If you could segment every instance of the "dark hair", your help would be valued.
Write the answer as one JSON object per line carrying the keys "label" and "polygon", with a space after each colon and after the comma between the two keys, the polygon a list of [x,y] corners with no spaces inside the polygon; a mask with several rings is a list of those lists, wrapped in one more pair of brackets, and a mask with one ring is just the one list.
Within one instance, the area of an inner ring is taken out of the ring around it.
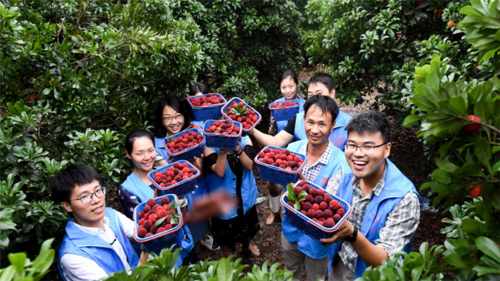
{"label": "dark hair", "polygon": [[161,138],[165,137],[167,133],[167,130],[163,124],[162,120],[163,116],[163,112],[164,108],[168,105],[173,109],[184,116],[184,124],[181,130],[185,130],[190,124],[192,119],[191,117],[191,113],[188,109],[189,107],[186,100],[182,100],[174,96],[169,96],[163,98],[159,100],[156,116],[155,126],[154,133],[155,136]]}
{"label": "dark hair", "polygon": [[331,92],[334,88],[335,90],[335,85],[333,77],[329,74],[325,73],[316,73],[308,80],[307,84],[307,88],[312,84],[321,83],[325,85],[328,89]]}
{"label": "dark hair", "polygon": [[352,131],[359,133],[370,132],[372,133],[381,132],[384,142],[391,142],[391,127],[389,122],[385,116],[381,113],[373,110],[369,110],[357,114],[353,117],[345,128],[348,131],[348,135]]}
{"label": "dark hair", "polygon": [[280,78],[280,83],[284,80],[288,78],[292,78],[297,86],[299,85],[298,80],[298,78],[296,72],[292,70],[285,70],[287,71],[283,72]]}
{"label": "dark hair", "polygon": [[144,137],[148,137],[153,143],[154,145],[154,139],[152,135],[147,131],[146,130],[138,129],[128,134],[125,141],[126,151],[130,154],[132,153],[133,149],[133,145],[136,139],[139,138]]}
{"label": "dark hair", "polygon": [[209,88],[204,84],[200,82],[197,82],[189,86],[189,96],[193,96],[200,92],[204,94],[208,94],[209,92]]}
{"label": "dark hair", "polygon": [[339,113],[339,108],[335,101],[335,100],[328,96],[319,95],[315,95],[307,99],[304,105],[304,119],[309,109],[314,105],[317,107],[325,114],[328,112],[331,114],[332,118],[332,124],[335,120]]}
{"label": "dark hair", "polygon": [[54,175],[50,182],[51,196],[55,202],[59,203],[64,202],[70,202],[71,194],[75,187],[83,185],[88,184],[96,180],[100,182],[100,177],[98,173],[91,167],[87,165],[81,164],[70,164]]}

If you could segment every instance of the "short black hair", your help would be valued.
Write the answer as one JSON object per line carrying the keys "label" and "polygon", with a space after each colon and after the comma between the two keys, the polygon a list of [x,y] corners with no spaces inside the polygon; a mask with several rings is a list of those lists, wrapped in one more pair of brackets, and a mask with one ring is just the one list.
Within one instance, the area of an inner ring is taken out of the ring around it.
{"label": "short black hair", "polygon": [[315,95],[307,99],[304,105],[304,119],[307,114],[308,110],[314,105],[317,107],[325,114],[328,112],[332,115],[332,124],[335,120],[339,113],[339,108],[335,100],[328,96],[319,95]]}
{"label": "short black hair", "polygon": [[381,132],[384,142],[386,143],[391,141],[391,126],[389,122],[385,116],[381,113],[377,111],[372,110],[368,110],[357,114],[353,117],[345,128],[348,132],[348,135],[352,131],[359,133],[370,132],[372,133]]}
{"label": "short black hair", "polygon": [[193,96],[200,92],[203,94],[208,94],[209,92],[209,88],[203,83],[201,82],[197,82],[189,86],[189,91],[188,95],[190,96]]}
{"label": "short black hair", "polygon": [[182,100],[177,97],[173,96],[169,96],[161,99],[158,104],[156,115],[154,134],[156,137],[161,138],[165,137],[167,133],[167,130],[163,124],[162,119],[163,121],[163,112],[164,108],[168,105],[173,109],[184,116],[184,124],[181,130],[185,130],[190,124],[192,119],[191,112],[188,105],[186,100]]}
{"label": "short black hair", "polygon": [[148,137],[153,143],[154,145],[154,139],[152,135],[148,131],[140,129],[133,131],[127,135],[125,142],[126,150],[129,154],[131,154],[133,149],[133,145],[136,139],[142,137]]}
{"label": "short black hair", "polygon": [[70,201],[71,194],[75,187],[91,183],[95,180],[100,182],[101,178],[99,174],[91,167],[87,165],[81,164],[70,164],[54,175],[49,184],[51,191],[51,196],[56,203],[67,202],[69,203]]}
{"label": "short black hair", "polygon": [[294,81],[297,86],[299,85],[298,81],[298,77],[295,71],[291,70],[285,70],[287,71],[283,72],[280,78],[280,83],[284,80],[288,78],[290,78]]}
{"label": "short black hair", "polygon": [[333,77],[329,74],[325,73],[316,73],[308,80],[307,84],[307,88],[309,88],[309,85],[319,83],[321,83],[324,84],[328,89],[330,93],[334,88],[335,90],[335,85]]}

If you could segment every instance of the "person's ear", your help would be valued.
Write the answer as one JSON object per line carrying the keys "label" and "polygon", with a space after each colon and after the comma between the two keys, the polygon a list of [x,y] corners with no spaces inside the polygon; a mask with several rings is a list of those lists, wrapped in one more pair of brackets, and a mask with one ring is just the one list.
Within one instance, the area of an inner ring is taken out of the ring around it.
{"label": "person's ear", "polygon": [[61,202],[61,204],[67,212],[72,212],[72,208],[70,204],[67,202]]}
{"label": "person's ear", "polygon": [[335,120],[332,125],[331,132],[329,133],[332,133],[335,128],[336,122],[336,120]]}
{"label": "person's ear", "polygon": [[389,142],[385,145],[386,147],[384,153],[384,157],[387,158],[390,156],[391,146],[392,148],[392,144],[393,143]]}
{"label": "person's ear", "polygon": [[132,159],[132,158],[128,152],[127,150],[126,153],[127,158]]}
{"label": "person's ear", "polygon": [[329,96],[333,99],[335,99],[335,96],[336,92],[335,88],[331,90]]}

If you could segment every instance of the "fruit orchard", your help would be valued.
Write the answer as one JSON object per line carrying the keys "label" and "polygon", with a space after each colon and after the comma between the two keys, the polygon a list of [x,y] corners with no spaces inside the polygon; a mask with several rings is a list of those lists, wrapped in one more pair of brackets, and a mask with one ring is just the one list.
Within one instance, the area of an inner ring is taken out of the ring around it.
{"label": "fruit orchard", "polygon": [[[190,83],[200,80],[227,99],[237,97],[239,102],[225,112],[232,119],[249,120],[247,127],[268,123],[268,104],[280,97],[277,78],[286,69],[300,69],[312,65],[332,74],[336,81],[337,96],[343,103],[362,103],[366,96],[375,95],[374,107],[410,126],[418,127],[428,166],[436,165],[427,182],[420,186],[421,194],[431,199],[431,204],[451,215],[442,231],[447,238],[443,245],[422,244],[417,252],[399,254],[376,268],[368,268],[359,280],[497,280],[500,276],[500,81],[500,1],[482,0],[435,1],[371,0],[248,1],[144,0],[120,1],[76,1],[8,0],[0,3],[0,216],[1,277],[8,281],[26,276],[40,281],[50,269],[54,272],[55,250],[63,235],[66,213],[51,200],[48,188],[50,178],[69,162],[85,163],[95,168],[113,193],[131,169],[125,157],[124,140],[126,133],[138,128],[151,129],[156,102],[165,95],[184,96]],[[251,270],[239,260],[223,259],[191,267],[174,267],[179,252],[164,252],[128,275],[124,272],[113,275],[109,280],[147,280],[160,276],[177,280],[203,280],[223,276],[228,280],[288,280],[290,273],[267,265],[253,265]],[[326,202],[312,203],[297,192],[297,202],[310,203],[316,219]]]}

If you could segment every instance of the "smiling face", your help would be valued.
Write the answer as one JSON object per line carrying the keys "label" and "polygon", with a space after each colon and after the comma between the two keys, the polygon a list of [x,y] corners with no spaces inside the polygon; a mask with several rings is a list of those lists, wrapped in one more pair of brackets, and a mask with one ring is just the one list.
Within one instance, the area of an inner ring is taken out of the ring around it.
{"label": "smiling face", "polygon": [[147,137],[139,137],[134,140],[133,144],[133,148],[131,153],[126,153],[127,157],[132,160],[135,169],[138,169],[146,172],[150,172],[152,170],[154,162],[156,156],[156,152],[153,141]]}
{"label": "smiling face", "polygon": [[281,81],[280,86],[281,93],[282,93],[286,100],[290,100],[295,98],[297,91],[297,85],[294,80],[290,77],[287,77]]}
{"label": "smiling face", "polygon": [[332,114],[328,111],[324,113],[320,108],[315,105],[312,105],[304,116],[305,130],[308,140],[311,145],[320,145],[324,144],[328,141],[330,134],[333,130],[335,122],[332,124]]}
{"label": "smiling face", "polygon": [[314,95],[320,95],[329,96],[334,99],[335,99],[335,89],[332,89],[332,91],[329,91],[327,86],[324,84],[319,82],[317,83],[312,83],[308,85],[308,97],[310,97]]}
{"label": "smiling face", "polygon": [[178,112],[168,105],[164,107],[162,117],[162,122],[163,124],[166,128],[169,135],[175,134],[180,132],[181,131],[184,124],[185,119],[184,115]]}
{"label": "smiling face", "polygon": [[[368,179],[372,177],[381,177],[384,171],[381,167],[385,167],[385,159],[390,155],[391,145],[390,142],[385,145],[373,149],[372,154],[366,154],[358,148],[355,152],[351,152],[345,151],[345,155],[348,163],[355,177],[363,179]],[[372,133],[370,132],[365,132],[361,134],[352,130],[348,135],[348,140],[346,144],[352,144],[358,146],[377,146],[383,144],[384,140],[381,132]]]}
{"label": "smiling face", "polygon": [[91,183],[82,185],[76,185],[71,194],[70,198],[70,202],[62,202],[62,204],[67,211],[72,213],[75,223],[79,223],[77,224],[88,227],[102,227],[102,220],[105,214],[105,194],[100,199],[94,194],[90,203],[84,204],[79,200],[75,200],[90,195],[97,190],[102,188],[98,180],[93,180]]}

